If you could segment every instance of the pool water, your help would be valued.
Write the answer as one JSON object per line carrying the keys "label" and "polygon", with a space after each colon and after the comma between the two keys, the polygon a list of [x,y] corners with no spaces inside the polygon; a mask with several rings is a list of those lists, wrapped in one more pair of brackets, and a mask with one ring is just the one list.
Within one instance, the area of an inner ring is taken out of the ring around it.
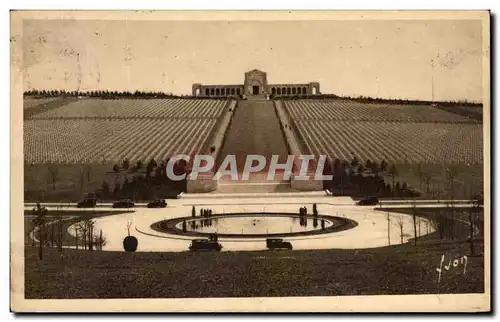
{"label": "pool water", "polygon": [[[321,224],[322,219],[318,219],[315,226],[313,216],[307,217],[307,225],[300,225],[300,218],[297,216],[274,216],[270,215],[266,216],[248,215],[228,215],[228,216],[211,219],[211,226],[209,222],[204,223],[202,218],[192,220],[192,219],[186,221],[186,230],[204,233],[233,234],[249,235],[262,234],[279,234],[305,232],[313,231],[322,229]],[[325,229],[335,225],[332,221],[325,219]],[[177,229],[182,229],[182,222],[176,225]]]}

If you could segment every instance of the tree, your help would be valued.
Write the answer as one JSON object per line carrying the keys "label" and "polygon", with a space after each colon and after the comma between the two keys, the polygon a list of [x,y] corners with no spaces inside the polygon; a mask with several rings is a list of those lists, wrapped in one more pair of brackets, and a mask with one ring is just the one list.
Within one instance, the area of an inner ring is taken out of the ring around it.
{"label": "tree", "polygon": [[470,229],[469,233],[470,239],[469,237],[470,245],[470,252],[471,256],[474,256],[474,230],[476,223],[476,216],[480,211],[481,202],[480,198],[478,194],[477,194],[473,196],[474,200],[473,201],[473,207],[469,207],[469,229]]}
{"label": "tree", "polygon": [[396,166],[393,164],[390,169],[389,172],[391,176],[392,180],[393,193],[393,197],[395,197],[395,178],[398,172]]}
{"label": "tree", "polygon": [[119,181],[116,181],[115,184],[114,189],[113,193],[114,191],[114,196],[115,198],[118,197],[119,193],[120,193],[121,187]]}
{"label": "tree", "polygon": [[52,188],[54,192],[55,190],[55,185],[58,178],[59,173],[59,169],[56,165],[52,164],[50,166],[49,164],[48,171],[49,171],[52,183]]}
{"label": "tree", "polygon": [[113,172],[117,173],[118,171],[119,173],[120,169],[118,165],[119,164],[114,164],[113,168]]}
{"label": "tree", "polygon": [[108,182],[104,180],[102,183],[101,187],[102,193],[102,197],[105,198],[109,196],[110,190],[109,184]]}
{"label": "tree", "polygon": [[444,238],[445,229],[446,225],[446,218],[443,213],[439,212],[437,215],[434,219],[430,221],[430,223],[433,229],[439,233],[439,236],[441,240]]}
{"label": "tree", "polygon": [[146,167],[146,173],[147,177],[149,177],[151,172],[157,167],[157,164],[154,158],[152,158],[148,163]]}
{"label": "tree", "polygon": [[[451,224],[453,228],[455,222],[454,219],[454,198],[455,194],[454,187],[454,181],[456,177],[456,170],[451,167],[450,167],[446,169],[447,177],[450,181],[451,203]],[[452,227],[451,234],[451,238],[453,241],[454,237],[454,230]]]}
{"label": "tree", "polygon": [[128,170],[130,166],[130,161],[126,158],[125,157],[122,163],[122,167],[124,170]]}
{"label": "tree", "polygon": [[88,248],[91,252],[93,249],[95,237],[94,235],[95,221],[91,219],[88,219],[84,221],[88,228]]}
{"label": "tree", "polygon": [[50,224],[51,238],[50,245],[53,249],[54,245],[55,237],[54,224],[52,224],[51,226]]}
{"label": "tree", "polygon": [[398,197],[401,196],[401,186],[399,182],[396,182],[396,186],[394,187],[395,193]]}
{"label": "tree", "polygon": [[78,225],[75,225],[75,244],[77,251],[78,249],[78,244],[79,246],[78,242],[79,238],[78,231],[79,230],[78,227],[79,229]]}
{"label": "tree", "polygon": [[412,215],[413,219],[414,233],[414,245],[417,246],[417,222],[416,209],[416,205],[415,200],[413,200],[412,205]]}
{"label": "tree", "polygon": [[92,168],[89,164],[85,165],[85,175],[86,173],[87,184],[90,184],[92,179]]}
{"label": "tree", "polygon": [[43,245],[45,241],[44,239],[45,231],[45,227],[47,220],[48,210],[39,203],[37,203],[35,209],[34,207],[32,211],[35,218],[33,219],[33,223],[36,228],[38,228],[39,236],[39,259],[42,260],[43,258]]}
{"label": "tree", "polygon": [[423,178],[426,185],[426,193],[429,193],[430,191],[430,175],[426,173],[424,175],[423,173]]}
{"label": "tree", "polygon": [[85,175],[83,166],[80,166],[79,170],[80,178],[80,194],[83,195],[84,181],[84,177]]}
{"label": "tree", "polygon": [[419,177],[419,186],[421,189],[422,185],[422,181],[424,173],[422,169],[422,165],[420,162],[417,167],[417,173]]}
{"label": "tree", "polygon": [[365,164],[365,166],[366,168],[371,170],[373,165],[372,161],[369,159],[368,159]]}
{"label": "tree", "polygon": [[388,235],[388,245],[392,244],[390,242],[390,224],[391,226],[390,218],[390,213],[388,212],[386,213],[387,217],[387,221]]}
{"label": "tree", "polygon": [[378,163],[375,161],[373,161],[371,165],[371,168],[370,168],[373,174],[374,173],[377,177],[380,171],[380,169]]}
{"label": "tree", "polygon": [[107,243],[107,239],[102,235],[102,230],[100,230],[99,235],[94,235],[93,239],[93,243],[97,249],[102,251],[103,245],[104,247]]}
{"label": "tree", "polygon": [[83,242],[83,249],[86,250],[87,250],[88,240],[88,230],[89,228],[85,221],[80,221],[76,226],[78,232],[79,230],[81,238]]}
{"label": "tree", "polygon": [[381,172],[385,172],[387,169],[387,164],[385,160],[382,160],[380,166],[380,170]]}
{"label": "tree", "polygon": [[359,161],[356,156],[354,156],[351,162],[351,166],[353,167],[357,167],[359,165]]}
{"label": "tree", "polygon": [[400,230],[400,242],[402,245],[404,241],[403,238],[404,234],[403,233],[404,223],[404,219],[403,215],[399,215],[396,219],[397,225],[399,226]]}

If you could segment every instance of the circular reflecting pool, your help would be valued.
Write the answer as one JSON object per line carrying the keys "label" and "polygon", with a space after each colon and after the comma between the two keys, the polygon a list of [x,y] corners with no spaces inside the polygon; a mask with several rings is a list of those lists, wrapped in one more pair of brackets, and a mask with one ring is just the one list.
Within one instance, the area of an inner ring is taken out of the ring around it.
{"label": "circular reflecting pool", "polygon": [[276,216],[254,215],[229,215],[227,216],[219,216],[214,218],[189,220],[176,224],[176,228],[183,230],[183,225],[186,225],[186,231],[190,231],[204,233],[212,233],[234,235],[261,235],[305,232],[330,228],[336,223],[328,219],[318,219],[308,218],[302,222],[298,216]]}
{"label": "circular reflecting pool", "polygon": [[205,217],[186,217],[178,218],[156,222],[151,225],[151,229],[165,233],[181,235],[207,237],[213,234],[217,234],[220,238],[257,238],[295,236],[330,233],[350,229],[358,225],[356,221],[350,219],[323,215],[314,216],[310,215],[302,218],[296,214],[272,213],[241,213],[239,214],[216,214]]}

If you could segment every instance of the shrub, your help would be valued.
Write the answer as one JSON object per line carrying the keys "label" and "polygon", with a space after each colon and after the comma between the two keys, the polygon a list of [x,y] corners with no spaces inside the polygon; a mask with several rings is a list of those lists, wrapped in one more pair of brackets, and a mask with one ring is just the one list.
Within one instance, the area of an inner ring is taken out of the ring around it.
{"label": "shrub", "polygon": [[138,245],[138,241],[136,237],[132,236],[127,236],[123,241],[123,246],[125,251],[128,252],[135,252],[137,249]]}

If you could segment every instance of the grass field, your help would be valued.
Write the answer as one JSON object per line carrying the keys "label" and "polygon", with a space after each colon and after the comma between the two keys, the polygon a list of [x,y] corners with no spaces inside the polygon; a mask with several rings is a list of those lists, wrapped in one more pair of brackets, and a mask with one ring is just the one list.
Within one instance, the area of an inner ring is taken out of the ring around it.
{"label": "grass field", "polygon": [[[444,244],[420,247],[406,246],[369,250],[346,251],[338,250],[278,252],[164,253],[145,253],[64,251],[64,257],[55,249],[46,249],[44,260],[38,260],[36,247],[26,247],[26,298],[176,298],[199,297],[310,296],[405,294],[480,293],[484,292],[484,261],[481,256],[475,257],[469,256],[467,244]],[[468,256],[467,273],[463,275],[463,267],[445,271],[439,284],[437,271],[443,254],[447,260]]]}

